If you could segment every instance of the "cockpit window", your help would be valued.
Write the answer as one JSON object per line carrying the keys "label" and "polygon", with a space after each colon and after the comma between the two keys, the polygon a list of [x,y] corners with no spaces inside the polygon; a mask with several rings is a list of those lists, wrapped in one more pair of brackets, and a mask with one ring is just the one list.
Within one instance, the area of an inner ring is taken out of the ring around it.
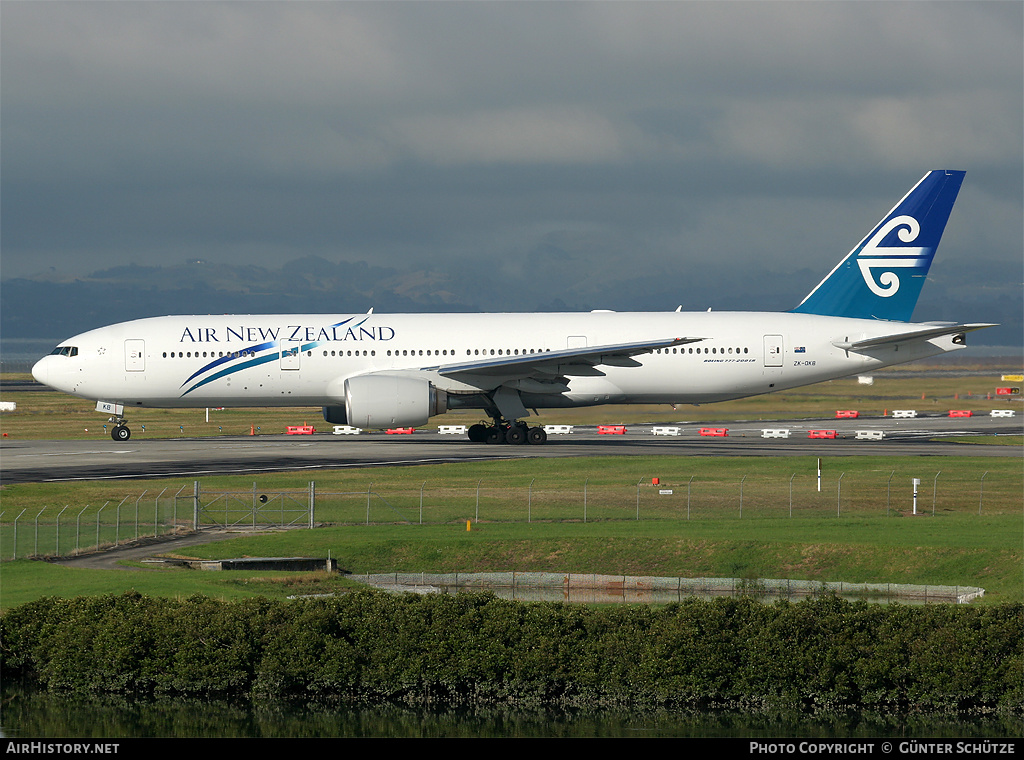
{"label": "cockpit window", "polygon": [[51,353],[51,355],[57,355],[73,357],[78,355],[78,347],[62,346],[57,346]]}

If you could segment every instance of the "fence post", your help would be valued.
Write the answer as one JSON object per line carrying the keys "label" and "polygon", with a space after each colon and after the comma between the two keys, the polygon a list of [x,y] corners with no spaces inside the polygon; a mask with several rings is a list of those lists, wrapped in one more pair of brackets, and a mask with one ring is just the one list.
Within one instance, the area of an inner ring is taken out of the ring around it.
{"label": "fence post", "polygon": [[420,493],[419,506],[419,524],[422,525],[423,523],[423,493],[425,485],[425,480],[421,485]]}
{"label": "fence post", "polygon": [[979,510],[978,514],[981,515],[982,511],[983,498],[984,490],[984,480],[988,473],[988,470],[981,476],[980,489],[979,506]]}
{"label": "fence post", "polygon": [[837,517],[840,516],[841,494],[841,484],[842,480],[845,475],[845,470],[841,475],[838,481],[837,486]]}
{"label": "fence post", "polygon": [[14,520],[13,550],[13,554],[12,559],[17,559],[17,541],[18,525],[18,521],[27,509],[28,508],[24,508]]}
{"label": "fence post", "polygon": [[475,522],[479,524],[479,512],[480,490],[480,485],[483,479],[478,479],[476,490],[476,497],[475,518]]}
{"label": "fence post", "polygon": [[76,532],[75,551],[77,554],[80,550],[80,540],[81,528],[80,519],[89,505],[87,504],[78,514],[76,517]]}
{"label": "fence post", "polygon": [[790,479],[789,484],[789,517],[792,518],[793,500],[793,481],[795,477],[796,473],[793,473]]}
{"label": "fence post", "polygon": [[587,521],[587,504],[588,484],[589,478],[586,478],[584,485],[584,505],[583,503],[584,511],[584,523],[588,522]]}
{"label": "fence post", "polygon": [[56,520],[55,552],[55,556],[60,556],[59,541],[59,533],[60,525],[59,520],[64,511],[70,507],[67,504],[58,514]]}
{"label": "fence post", "polygon": [[[156,496],[154,503],[154,537],[158,536],[159,508],[159,501],[164,492],[168,489],[166,487]],[[97,549],[98,547],[98,540],[97,542]]]}
{"label": "fence post", "polygon": [[532,487],[536,478],[532,479],[528,489],[528,523],[532,522]]}
{"label": "fence post", "polygon": [[310,481],[309,486],[309,528],[312,529],[315,523],[315,519],[314,515],[315,511],[315,481]]}
{"label": "fence post", "polygon": [[932,515],[935,516],[936,506],[937,480],[941,472],[941,470],[937,472],[935,477],[933,481],[933,510]]}
{"label": "fence post", "polygon": [[34,530],[35,534],[34,539],[34,543],[33,556],[39,556],[39,533],[38,522],[40,515],[47,509],[44,506],[37,514],[35,518],[35,523]]}
{"label": "fence post", "polygon": [[200,513],[200,481],[194,481],[193,502],[193,530],[198,531],[200,527],[199,517]]}
{"label": "fence post", "polygon": [[638,481],[636,489],[637,490],[636,501],[636,521],[639,521],[640,494],[640,486],[644,479],[643,477]]}
{"label": "fence post", "polygon": [[100,538],[101,514],[103,510],[110,502],[106,502],[97,512],[96,533],[96,546],[98,550],[100,546]]}
{"label": "fence post", "polygon": [[[136,517],[136,523],[138,527],[139,513],[139,504],[143,497],[148,491],[146,488],[138,498],[135,503]],[[154,536],[156,535],[155,528],[155,523],[154,526]],[[137,537],[138,535],[138,528],[137,530]]]}
{"label": "fence post", "polygon": [[177,506],[178,500],[182,491],[188,486],[185,483],[176,493],[173,498],[172,524],[176,525]]}
{"label": "fence post", "polygon": [[742,518],[743,498],[743,487],[745,479],[748,476],[745,474],[741,480],[740,487],[739,512],[739,517]]}
{"label": "fence post", "polygon": [[887,482],[887,518],[890,514],[890,505],[891,485],[891,481],[895,473],[895,470],[893,470]]}
{"label": "fence post", "polygon": [[370,525],[370,509],[371,495],[372,481],[368,485],[367,493],[366,512],[366,525]]}
{"label": "fence post", "polygon": [[690,509],[691,485],[694,477],[692,474],[687,485],[687,520],[691,519],[690,518]]}

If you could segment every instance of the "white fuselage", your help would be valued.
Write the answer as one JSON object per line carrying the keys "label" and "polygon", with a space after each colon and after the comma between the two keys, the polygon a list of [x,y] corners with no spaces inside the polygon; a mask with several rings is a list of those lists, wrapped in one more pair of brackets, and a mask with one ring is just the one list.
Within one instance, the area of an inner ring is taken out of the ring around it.
{"label": "white fuselage", "polygon": [[907,324],[796,313],[712,312],[629,313],[594,312],[586,313],[169,316],[137,320],[85,332],[60,344],[68,350],[43,358],[32,371],[41,382],[72,395],[136,407],[327,406],[344,402],[344,380],[364,374],[397,371],[423,378],[455,397],[489,390],[486,381],[469,383],[440,374],[446,365],[569,349],[692,336],[700,341],[634,356],[640,366],[599,366],[592,375],[578,374],[567,360],[568,391],[551,395],[520,385],[525,406],[585,406],[614,403],[705,403],[748,396],[801,386],[962,348],[948,336],[889,345],[858,354],[833,345],[896,333]]}

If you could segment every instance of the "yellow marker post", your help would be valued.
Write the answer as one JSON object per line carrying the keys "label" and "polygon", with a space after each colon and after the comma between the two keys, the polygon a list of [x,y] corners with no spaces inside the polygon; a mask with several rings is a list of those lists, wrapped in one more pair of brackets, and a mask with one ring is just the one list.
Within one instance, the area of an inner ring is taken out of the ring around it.
{"label": "yellow marker post", "polygon": [[466,530],[467,532],[471,532],[471,520],[467,519],[466,524]]}

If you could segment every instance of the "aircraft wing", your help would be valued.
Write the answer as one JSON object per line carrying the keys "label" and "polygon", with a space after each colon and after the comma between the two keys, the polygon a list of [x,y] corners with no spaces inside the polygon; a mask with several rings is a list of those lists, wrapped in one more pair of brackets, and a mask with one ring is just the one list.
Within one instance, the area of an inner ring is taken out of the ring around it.
{"label": "aircraft wing", "polygon": [[955,335],[997,325],[988,323],[976,323],[972,324],[946,324],[938,326],[920,325],[922,329],[855,341],[833,341],[834,346],[849,351],[857,351],[918,340],[924,340],[947,335]]}
{"label": "aircraft wing", "polygon": [[677,338],[608,345],[582,347],[539,353],[508,356],[490,356],[471,361],[422,367],[421,371],[431,371],[443,376],[482,388],[492,388],[507,381],[534,378],[541,381],[550,381],[562,376],[604,376],[597,366],[638,367],[643,365],[631,357],[659,349],[683,345],[704,340],[698,337]]}

